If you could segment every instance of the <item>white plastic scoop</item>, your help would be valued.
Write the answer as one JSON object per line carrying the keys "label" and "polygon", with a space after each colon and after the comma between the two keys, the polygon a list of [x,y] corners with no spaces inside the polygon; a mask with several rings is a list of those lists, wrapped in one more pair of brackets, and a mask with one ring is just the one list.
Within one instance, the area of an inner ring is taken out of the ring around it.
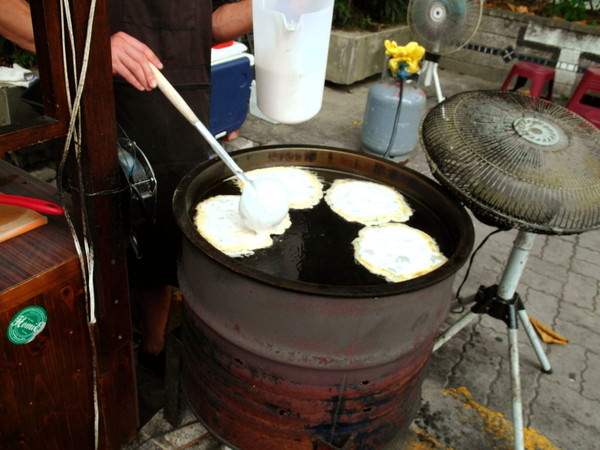
{"label": "white plastic scoop", "polygon": [[152,63],[149,64],[156,78],[157,86],[176,108],[200,133],[219,157],[242,183],[242,191],[239,206],[240,216],[247,227],[255,231],[270,229],[281,223],[289,211],[289,203],[287,191],[278,181],[269,179],[251,181],[247,176],[200,120],[181,96],[164,76]]}

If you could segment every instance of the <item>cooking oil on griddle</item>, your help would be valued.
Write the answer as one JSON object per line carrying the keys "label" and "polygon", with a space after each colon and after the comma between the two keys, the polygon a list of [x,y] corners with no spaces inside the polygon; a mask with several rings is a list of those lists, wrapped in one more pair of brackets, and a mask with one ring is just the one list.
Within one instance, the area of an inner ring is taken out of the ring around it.
{"label": "cooking oil on griddle", "polygon": [[[361,265],[355,261],[352,243],[364,225],[347,221],[332,211],[322,198],[314,208],[299,210],[290,210],[291,227],[283,234],[273,236],[274,243],[271,247],[255,251],[254,255],[235,259],[240,263],[268,274],[290,280],[323,285],[348,286],[367,286],[388,283],[385,279],[371,273]],[[452,248],[449,232],[444,224],[443,218],[436,214],[430,207],[401,191],[414,212],[406,224],[423,231],[433,237],[444,254]],[[325,193],[334,180],[340,178],[352,178],[375,181],[366,177],[354,176],[347,173],[311,167],[305,169],[317,174],[323,183],[323,189]],[[240,192],[231,179],[209,191],[199,201],[218,195],[236,195]]]}

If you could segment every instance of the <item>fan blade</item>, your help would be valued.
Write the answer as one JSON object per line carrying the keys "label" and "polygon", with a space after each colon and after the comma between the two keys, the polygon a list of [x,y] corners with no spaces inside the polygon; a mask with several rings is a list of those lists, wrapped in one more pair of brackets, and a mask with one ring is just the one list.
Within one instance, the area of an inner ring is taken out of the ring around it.
{"label": "fan blade", "polygon": [[600,170],[600,130],[573,112],[557,104],[517,92],[497,91],[473,91],[457,94],[434,107],[422,121],[422,140],[433,175],[454,192],[480,216],[491,217],[494,222],[535,232],[564,234],[577,233],[590,229],[600,228]]}
{"label": "fan blade", "polygon": [[408,22],[414,40],[426,48],[427,52],[439,55],[452,53],[463,47],[472,37],[478,29],[483,9],[483,0],[411,0],[408,7]]}

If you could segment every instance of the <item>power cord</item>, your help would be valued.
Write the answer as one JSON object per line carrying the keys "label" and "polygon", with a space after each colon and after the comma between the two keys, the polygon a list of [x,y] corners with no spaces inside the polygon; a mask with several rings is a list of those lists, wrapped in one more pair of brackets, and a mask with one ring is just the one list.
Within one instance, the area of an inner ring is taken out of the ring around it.
{"label": "power cord", "polygon": [[387,148],[383,156],[385,158],[387,158],[391,151],[396,137],[398,127],[398,123],[400,116],[402,107],[403,97],[403,92],[404,80],[400,78],[398,82],[399,82],[399,98],[392,127],[392,132],[388,143]]}
{"label": "power cord", "polygon": [[464,299],[460,297],[460,293],[469,276],[475,256],[490,238],[494,235],[498,233],[506,230],[506,228],[498,228],[491,232],[486,236],[472,253],[469,262],[468,266],[462,281],[458,288],[456,293],[455,298],[458,303],[458,307],[451,308],[451,312],[457,314],[463,313],[465,310]]}

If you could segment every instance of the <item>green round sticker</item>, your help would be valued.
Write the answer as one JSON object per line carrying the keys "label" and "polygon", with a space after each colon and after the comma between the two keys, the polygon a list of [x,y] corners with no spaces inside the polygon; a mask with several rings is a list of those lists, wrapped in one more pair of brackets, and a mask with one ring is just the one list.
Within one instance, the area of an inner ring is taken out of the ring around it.
{"label": "green round sticker", "polygon": [[47,315],[45,309],[39,306],[29,306],[18,312],[11,320],[7,328],[7,336],[10,342],[14,344],[26,344],[32,342],[35,338],[44,328],[47,321]]}

